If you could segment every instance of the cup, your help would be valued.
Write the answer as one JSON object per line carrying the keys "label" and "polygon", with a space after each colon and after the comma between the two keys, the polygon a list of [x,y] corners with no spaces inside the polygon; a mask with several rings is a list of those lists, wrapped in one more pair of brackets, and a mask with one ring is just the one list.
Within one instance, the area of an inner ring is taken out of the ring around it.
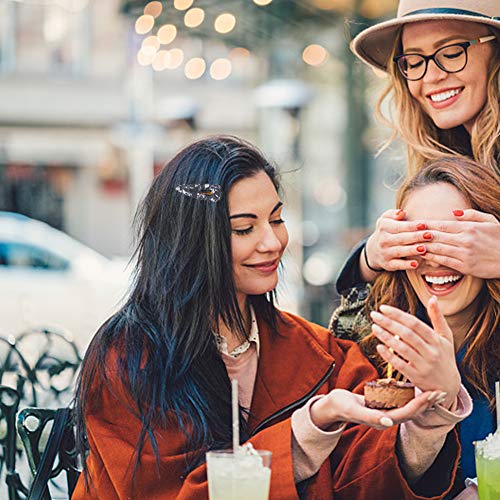
{"label": "cup", "polygon": [[206,453],[206,458],[209,494],[210,500],[268,500],[271,474],[271,462],[272,452],[265,450],[255,450],[255,454],[239,453],[235,455],[231,450],[215,450]]}
{"label": "cup", "polygon": [[485,440],[475,442],[475,455],[478,485],[478,494],[479,500],[500,500],[500,433],[490,434]]}

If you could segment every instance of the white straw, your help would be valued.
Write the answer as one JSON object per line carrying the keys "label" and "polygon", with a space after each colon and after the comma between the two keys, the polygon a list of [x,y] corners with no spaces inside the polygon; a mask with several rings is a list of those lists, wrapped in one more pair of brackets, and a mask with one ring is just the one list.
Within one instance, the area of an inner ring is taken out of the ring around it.
{"label": "white straw", "polygon": [[496,381],[495,384],[496,405],[497,428],[497,433],[500,433],[500,381]]}
{"label": "white straw", "polygon": [[232,419],[233,441],[233,453],[235,454],[239,452],[239,412],[238,389],[238,382],[235,378],[231,381],[232,393]]}

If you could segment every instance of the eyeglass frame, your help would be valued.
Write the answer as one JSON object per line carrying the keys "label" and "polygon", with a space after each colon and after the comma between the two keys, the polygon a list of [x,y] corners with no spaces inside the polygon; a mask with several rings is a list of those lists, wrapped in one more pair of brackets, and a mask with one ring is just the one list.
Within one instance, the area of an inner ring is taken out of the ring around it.
{"label": "eyeglass frame", "polygon": [[[404,53],[394,57],[393,60],[402,76],[409,81],[418,81],[425,77],[428,68],[428,64],[431,59],[434,62],[438,68],[450,74],[457,73],[463,70],[466,66],[468,62],[468,48],[473,45],[485,43],[497,39],[497,35],[488,35],[479,38],[467,41],[450,44],[439,48],[433,54],[428,56],[418,53]],[[465,64],[458,70],[450,71],[443,67],[435,57],[441,50],[454,46],[458,46],[462,47],[465,53]],[[425,67],[422,76],[418,78],[408,78],[400,67],[398,61],[406,56],[419,56],[425,61]]]}

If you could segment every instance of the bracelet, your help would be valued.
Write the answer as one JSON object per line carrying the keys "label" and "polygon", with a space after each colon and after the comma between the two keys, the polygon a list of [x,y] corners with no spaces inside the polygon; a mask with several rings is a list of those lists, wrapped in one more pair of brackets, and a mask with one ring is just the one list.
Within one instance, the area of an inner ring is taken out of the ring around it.
{"label": "bracelet", "polygon": [[371,271],[378,273],[384,271],[384,269],[378,269],[371,266],[368,260],[366,249],[366,244],[363,248],[364,259],[367,266]]}

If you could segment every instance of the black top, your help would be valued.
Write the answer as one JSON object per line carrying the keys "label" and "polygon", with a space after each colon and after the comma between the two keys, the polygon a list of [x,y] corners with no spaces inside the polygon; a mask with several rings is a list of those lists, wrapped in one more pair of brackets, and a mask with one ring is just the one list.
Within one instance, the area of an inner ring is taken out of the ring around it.
{"label": "black top", "polygon": [[358,244],[353,250],[345,262],[337,279],[336,288],[339,294],[344,295],[348,293],[350,289],[360,284],[364,283],[359,266],[359,261],[362,251],[366,244],[366,239]]}

